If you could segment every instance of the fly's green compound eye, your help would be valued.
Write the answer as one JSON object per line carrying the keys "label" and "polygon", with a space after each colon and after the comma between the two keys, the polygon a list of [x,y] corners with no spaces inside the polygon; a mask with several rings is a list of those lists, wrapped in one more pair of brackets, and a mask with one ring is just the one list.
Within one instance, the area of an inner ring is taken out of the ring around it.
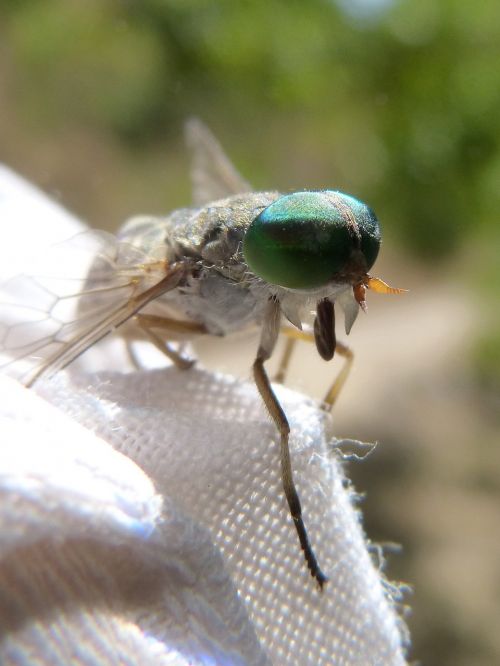
{"label": "fly's green compound eye", "polygon": [[370,208],[355,198],[340,192],[326,190],[318,192],[298,192],[280,197],[260,213],[252,222],[245,235],[243,246],[243,254],[248,265],[255,274],[271,283],[289,288],[310,289],[323,286],[333,279],[355,273],[365,274],[375,262],[380,246],[380,232],[378,220]]}

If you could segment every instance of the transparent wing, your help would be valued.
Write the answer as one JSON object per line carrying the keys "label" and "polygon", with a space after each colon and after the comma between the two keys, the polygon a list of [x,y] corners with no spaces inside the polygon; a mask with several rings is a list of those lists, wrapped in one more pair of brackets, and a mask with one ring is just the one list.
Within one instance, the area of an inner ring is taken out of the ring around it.
{"label": "transparent wing", "polygon": [[191,118],[185,125],[186,142],[192,155],[191,175],[194,205],[200,206],[215,200],[223,198],[233,194],[241,194],[253,191],[251,185],[242,177],[226,155],[219,143],[209,129],[199,119]]}
{"label": "transparent wing", "polygon": [[0,368],[17,377],[29,385],[42,375],[51,374],[67,365],[96,342],[126,321],[151,301],[177,285],[186,268],[180,263],[169,265],[160,256],[166,250],[159,247],[157,252],[147,255],[136,247],[118,240],[110,234],[97,231],[86,231],[49,249],[41,261],[28,272],[14,277],[0,285]]}

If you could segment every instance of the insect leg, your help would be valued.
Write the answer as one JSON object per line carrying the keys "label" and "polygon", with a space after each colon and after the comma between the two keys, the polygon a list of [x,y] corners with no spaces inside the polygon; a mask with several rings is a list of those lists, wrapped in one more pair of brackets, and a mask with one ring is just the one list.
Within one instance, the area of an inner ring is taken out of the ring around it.
{"label": "insect leg", "polygon": [[350,348],[344,344],[337,341],[336,349],[336,353],[344,357],[345,361],[343,366],[340,372],[329,389],[324,399],[324,402],[328,409],[331,410],[347,379],[353,363],[354,358],[354,354]]}
{"label": "insect leg", "polygon": [[[323,401],[328,411],[332,409],[334,404],[340,393],[349,375],[354,359],[354,354],[348,346],[338,341],[336,343],[335,352],[345,359],[344,365],[329,389]],[[281,332],[288,338],[294,341],[299,340],[305,341],[309,343],[315,343],[315,338],[313,334],[307,331],[295,329],[288,327],[282,327]],[[282,358],[278,372],[281,370]],[[287,349],[285,348],[284,358]]]}
{"label": "insect leg", "polygon": [[270,358],[275,345],[279,329],[280,312],[278,303],[270,301],[270,310],[264,324],[261,339],[256,358],[253,365],[254,378],[261,396],[280,434],[280,443],[281,471],[283,488],[309,570],[321,588],[328,579],[321,571],[311,546],[303,520],[300,500],[294,484],[290,458],[289,445],[290,426],[283,410],[272,388],[263,363]]}
{"label": "insect leg", "polygon": [[141,325],[141,328],[149,339],[157,349],[171,360],[178,369],[185,370],[190,368],[195,364],[195,359],[185,358],[171,346],[168,342],[164,341],[161,337],[152,330]]}
{"label": "insect leg", "polygon": [[194,322],[181,321],[155,315],[142,314],[138,314],[135,319],[142,331],[147,335],[148,339],[180,369],[189,369],[195,363],[195,359],[189,359],[184,357],[165,340],[152,329],[159,329],[166,332],[168,336],[183,335],[189,335],[206,333],[205,327],[201,324]]}
{"label": "insect leg", "polygon": [[168,317],[141,313],[140,316],[142,324],[150,328],[164,330],[173,335],[181,335],[184,337],[197,334],[207,334],[207,329],[203,324],[193,321],[187,321],[179,320]]}
{"label": "insect leg", "polygon": [[[273,381],[277,383],[284,383],[288,370],[291,358],[296,345],[296,338],[291,337],[287,337],[285,344],[285,348],[283,352],[279,362],[278,369],[274,376]],[[284,327],[281,331],[285,331]]]}

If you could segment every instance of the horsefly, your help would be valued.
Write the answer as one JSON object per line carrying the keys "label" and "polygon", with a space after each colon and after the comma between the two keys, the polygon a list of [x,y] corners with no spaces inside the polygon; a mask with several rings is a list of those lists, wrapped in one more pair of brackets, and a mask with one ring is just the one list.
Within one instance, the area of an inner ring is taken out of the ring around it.
{"label": "horsefly", "polygon": [[[69,241],[80,247],[87,245],[93,257],[86,278],[77,290],[71,280],[64,283],[49,276],[20,275],[0,287],[0,362],[10,371],[13,367],[27,386],[65,367],[101,339],[131,319],[139,339],[147,338],[181,368],[188,368],[192,363],[175,343],[205,334],[221,336],[252,326],[260,325],[261,335],[253,366],[253,376],[258,390],[279,433],[282,484],[308,568],[321,588],[327,580],[310,545],[294,483],[289,451],[289,424],[263,365],[273,353],[281,330],[289,340],[277,375],[283,379],[294,342],[298,339],[314,340],[319,355],[328,362],[337,350],[347,361],[325,398],[325,407],[331,408],[346,377],[353,357],[349,349],[335,339],[335,304],[344,311],[346,334],[352,327],[360,308],[364,310],[366,289],[389,295],[403,292],[368,274],[378,255],[381,239],[378,220],[370,208],[352,196],[332,190],[280,193],[275,191],[255,192],[234,168],[211,133],[200,121],[192,120],[186,124],[186,136],[193,155],[192,175],[194,195],[194,207],[179,209],[164,217],[137,217],[126,223],[116,236],[96,231],[83,232]],[[309,311],[316,312],[312,331],[303,330],[302,322]]]}

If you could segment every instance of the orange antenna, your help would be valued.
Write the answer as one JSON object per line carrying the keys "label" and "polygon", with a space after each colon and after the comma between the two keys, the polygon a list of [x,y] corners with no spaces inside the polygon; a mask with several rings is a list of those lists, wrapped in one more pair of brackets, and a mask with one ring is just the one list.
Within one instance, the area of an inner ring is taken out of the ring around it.
{"label": "orange antenna", "polygon": [[368,277],[364,284],[370,289],[377,293],[384,294],[388,294],[395,295],[405,293],[409,291],[407,289],[397,288],[392,287],[380,279],[372,277]]}

